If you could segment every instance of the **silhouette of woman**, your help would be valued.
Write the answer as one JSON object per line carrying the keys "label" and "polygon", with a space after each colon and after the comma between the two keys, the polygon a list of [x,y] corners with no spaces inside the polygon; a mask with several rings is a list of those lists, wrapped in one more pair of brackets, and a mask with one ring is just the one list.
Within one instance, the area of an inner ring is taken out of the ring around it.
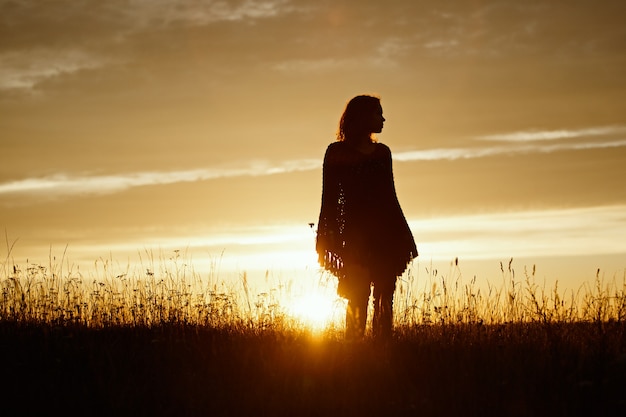
{"label": "silhouette of woman", "polygon": [[328,146],[324,158],[322,199],[316,239],[316,248],[319,258],[320,265],[339,278],[337,293],[348,300],[346,315],[346,337],[350,339],[363,337],[365,330],[370,291],[373,284],[373,336],[378,337],[389,337],[392,331],[393,311],[393,297],[397,279],[405,270],[410,261],[418,255],[415,243],[397,198],[393,176],[391,151],[387,146],[375,140],[374,134],[381,132],[385,121],[379,97],[360,94],[349,101],[341,117],[336,141]]}

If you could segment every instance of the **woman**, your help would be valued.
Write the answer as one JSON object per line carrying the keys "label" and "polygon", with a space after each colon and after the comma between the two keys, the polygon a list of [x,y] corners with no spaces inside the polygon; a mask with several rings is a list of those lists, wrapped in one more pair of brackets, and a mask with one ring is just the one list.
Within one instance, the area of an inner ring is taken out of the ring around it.
{"label": "woman", "polygon": [[321,266],[338,277],[338,294],[348,300],[346,315],[346,338],[362,338],[366,326],[367,310],[372,284],[374,301],[373,324],[373,336],[387,337],[391,335],[393,316],[393,296],[397,279],[405,270],[410,261],[418,255],[415,243],[397,198],[394,184],[391,153],[387,146],[375,140],[374,134],[381,132],[385,121],[379,97],[360,95],[349,101],[340,120],[337,141],[329,145],[324,156],[322,201],[317,233],[316,248]]}

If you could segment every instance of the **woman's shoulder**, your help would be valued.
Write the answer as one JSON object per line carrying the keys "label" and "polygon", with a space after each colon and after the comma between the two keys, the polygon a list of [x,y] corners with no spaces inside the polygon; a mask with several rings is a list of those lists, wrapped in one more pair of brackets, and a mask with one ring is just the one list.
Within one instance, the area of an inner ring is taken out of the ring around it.
{"label": "woman's shoulder", "polygon": [[[352,149],[348,143],[344,141],[334,141],[329,144],[327,148],[327,152],[330,151],[344,151]],[[390,152],[390,148],[382,142],[374,142],[376,149],[381,151]]]}
{"label": "woman's shoulder", "polygon": [[343,141],[334,141],[329,144],[327,148],[327,152],[332,151],[337,151],[344,150],[346,147],[346,143]]}
{"label": "woman's shoulder", "polygon": [[329,144],[326,150],[326,154],[327,156],[332,155],[339,155],[343,154],[348,150],[347,145],[345,142],[341,141],[336,141]]}
{"label": "woman's shoulder", "polygon": [[375,143],[377,152],[382,153],[383,153],[386,155],[391,155],[391,151],[389,147],[383,143],[379,142],[377,142]]}
{"label": "woman's shoulder", "polygon": [[391,152],[390,148],[386,145],[382,143],[378,142],[374,142],[374,147],[373,151],[364,153],[360,151],[358,151],[352,146],[344,141],[336,141],[329,144],[326,150],[326,157],[346,157],[354,154],[371,157],[390,156]]}

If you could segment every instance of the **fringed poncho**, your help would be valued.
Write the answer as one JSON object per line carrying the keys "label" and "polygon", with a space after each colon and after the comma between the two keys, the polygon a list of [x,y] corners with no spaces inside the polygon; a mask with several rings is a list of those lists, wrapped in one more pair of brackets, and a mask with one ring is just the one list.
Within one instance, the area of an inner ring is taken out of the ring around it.
{"label": "fringed poncho", "polygon": [[409,262],[418,255],[413,236],[409,228],[397,198],[393,176],[391,152],[387,146],[377,142],[373,152],[365,154],[345,142],[334,142],[329,145],[326,151],[323,168],[323,187],[321,208],[317,231],[316,248],[321,266],[339,278],[340,282],[352,265],[359,265],[366,268],[379,279],[394,279],[403,274]]}

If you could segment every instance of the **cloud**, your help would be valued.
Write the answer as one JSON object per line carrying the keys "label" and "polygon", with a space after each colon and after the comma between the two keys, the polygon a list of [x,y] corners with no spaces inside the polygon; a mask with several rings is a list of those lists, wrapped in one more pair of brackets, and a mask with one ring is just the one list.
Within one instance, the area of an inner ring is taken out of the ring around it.
{"label": "cloud", "polygon": [[[273,163],[261,160],[248,162],[239,166],[163,172],[155,171],[124,174],[119,175],[85,176],[56,175],[40,178],[30,178],[0,184],[0,195],[25,194],[63,195],[104,194],[119,192],[136,187],[212,180],[216,179],[249,176],[262,176],[321,169],[320,159],[296,159]],[[506,142],[514,142],[511,138],[515,138],[519,141],[532,143],[513,144],[485,147],[463,148],[442,148],[397,152],[393,154],[394,160],[403,162],[471,159],[503,155],[539,153],[550,153],[564,151],[626,147],[626,139],[607,140],[600,142],[591,141],[563,143],[536,144],[537,138],[577,138],[583,136],[584,131],[586,136],[622,132],[626,128],[618,127],[598,127],[573,131],[558,131],[536,132],[526,138],[525,133],[513,133],[500,135]]]}
{"label": "cloud", "polygon": [[[444,148],[399,152],[394,154],[394,159],[400,161],[446,160],[469,159],[502,155],[537,153],[551,153],[561,151],[595,149],[622,147],[626,145],[626,139],[607,138],[611,135],[618,135],[626,133],[626,127],[620,126],[602,126],[583,129],[571,130],[524,131],[482,136],[474,139],[481,141],[505,142],[507,144],[487,147],[457,148]],[[595,136],[607,136],[604,141],[563,142],[546,144],[536,142],[542,142],[569,139],[589,138]]]}
{"label": "cloud", "polygon": [[423,45],[426,49],[447,49],[455,47],[459,45],[459,44],[458,40],[454,39],[450,39],[448,40],[431,40],[427,42]]}
{"label": "cloud", "polygon": [[241,1],[190,0],[189,0],[132,0],[127,13],[132,19],[137,19],[144,24],[151,24],[159,23],[166,25],[175,22],[185,22],[197,25],[203,25],[220,21],[238,21],[246,19],[256,19],[274,17],[286,10],[289,11],[293,10],[288,0],[277,0],[255,1],[251,0]]}
{"label": "cloud", "polygon": [[[15,2],[0,9],[0,90],[26,91],[34,89],[39,83],[53,77],[72,74],[84,69],[93,69],[113,63],[137,61],[143,55],[136,49],[158,41],[165,55],[168,48],[162,41],[168,40],[179,49],[178,39],[186,33],[180,29],[204,26],[222,22],[248,22],[274,17],[299,10],[287,0],[241,1],[189,0],[141,0],[101,2],[73,0],[46,3],[31,1]],[[176,36],[166,37],[165,32]],[[12,39],[7,43],[1,39]]]}
{"label": "cloud", "polygon": [[273,69],[280,72],[289,73],[325,72],[354,65],[354,61],[350,60],[339,60],[332,58],[325,58],[321,59],[299,59],[286,61],[278,63],[272,66]]}
{"label": "cloud", "polygon": [[515,142],[548,141],[550,140],[569,139],[590,136],[602,136],[614,134],[621,134],[626,133],[626,127],[618,126],[606,126],[575,130],[561,130],[539,131],[525,131],[502,134],[489,135],[478,137],[479,140],[492,141]]}
{"label": "cloud", "polygon": [[265,161],[257,161],[239,168],[221,168],[163,172],[141,172],[122,175],[80,176],[57,175],[41,178],[32,178],[0,184],[0,195],[23,194],[71,195],[90,194],[108,194],[122,191],[136,187],[155,185],[163,185],[187,182],[192,182],[234,177],[272,175],[290,172],[310,170],[320,167],[320,160],[303,159],[301,160],[292,160],[277,164],[272,164]]}
{"label": "cloud", "polygon": [[457,256],[463,259],[506,259],[510,257],[579,256],[626,253],[626,241],[622,238],[626,232],[625,205],[620,205],[499,213],[414,220],[410,222],[411,228],[418,232],[421,240],[420,252],[427,258],[432,256],[438,259],[452,259]]}
{"label": "cloud", "polygon": [[3,64],[0,68],[0,90],[31,89],[37,84],[47,79],[84,70],[97,68],[105,64],[105,60],[90,53],[74,49],[62,51],[56,51],[41,49],[24,52],[6,52],[0,54],[0,60]]}
{"label": "cloud", "polygon": [[542,145],[533,145],[499,146],[480,148],[444,148],[401,152],[394,154],[394,159],[402,162],[411,161],[446,160],[470,159],[502,155],[525,154],[534,153],[551,153],[559,151],[596,149],[622,147],[626,146],[626,140],[616,140],[614,141],[560,144]]}

